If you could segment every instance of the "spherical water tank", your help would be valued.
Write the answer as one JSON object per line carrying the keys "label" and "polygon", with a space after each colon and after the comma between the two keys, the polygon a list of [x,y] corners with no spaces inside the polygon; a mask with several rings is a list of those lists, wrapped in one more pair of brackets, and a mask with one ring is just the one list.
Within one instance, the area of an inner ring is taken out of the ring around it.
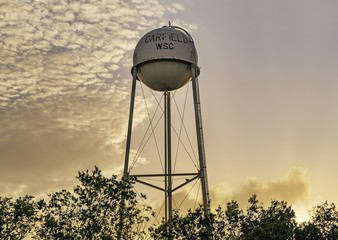
{"label": "spherical water tank", "polygon": [[[197,66],[197,54],[193,39],[191,37],[186,31],[180,28],[171,26],[165,27],[153,30],[146,34],[141,38],[136,46],[134,53],[133,60],[134,67],[137,67],[137,79],[141,81],[150,88],[157,91],[170,91],[178,89],[186,84],[192,78],[191,71],[191,65]],[[196,76],[199,74],[199,68],[197,67]]]}

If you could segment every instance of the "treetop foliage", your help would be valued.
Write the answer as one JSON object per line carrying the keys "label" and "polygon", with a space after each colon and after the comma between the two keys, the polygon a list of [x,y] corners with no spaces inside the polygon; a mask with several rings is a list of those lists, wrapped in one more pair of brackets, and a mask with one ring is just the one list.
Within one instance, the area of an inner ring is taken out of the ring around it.
{"label": "treetop foliage", "polygon": [[[150,207],[138,202],[137,195],[133,189],[134,180],[130,179],[119,180],[114,175],[109,178],[105,177],[96,166],[93,171],[79,172],[77,177],[79,184],[74,187],[73,191],[63,190],[48,195],[47,199],[37,200],[32,196],[26,196],[16,199],[0,196],[0,239],[13,240],[23,239],[28,236],[34,239],[90,240],[137,239],[176,239],[203,240],[208,239],[219,240],[223,239],[234,240],[338,240],[338,213],[334,204],[324,203],[313,208],[311,212],[311,217],[309,221],[297,224],[294,210],[284,201],[272,200],[269,206],[265,209],[255,194],[249,198],[246,211],[240,209],[236,201],[227,202],[224,211],[221,206],[213,211],[205,212],[202,206],[194,210],[190,210],[183,216],[176,210],[172,217],[168,222],[163,221],[156,225],[149,225],[150,217],[155,216]],[[141,197],[146,198],[142,193]]]}

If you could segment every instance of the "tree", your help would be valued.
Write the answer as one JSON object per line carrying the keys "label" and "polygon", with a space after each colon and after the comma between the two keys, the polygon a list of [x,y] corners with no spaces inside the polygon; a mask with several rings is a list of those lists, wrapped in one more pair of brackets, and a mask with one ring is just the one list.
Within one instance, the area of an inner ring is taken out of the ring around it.
{"label": "tree", "polygon": [[324,240],[324,239],[319,228],[314,224],[310,222],[303,222],[305,223],[301,223],[296,227],[295,232],[295,240]]}
{"label": "tree", "polygon": [[325,239],[330,240],[337,240],[338,238],[338,212],[335,207],[335,203],[328,204],[326,201],[324,204],[314,207],[311,220],[315,226],[317,226]]}
{"label": "tree", "polygon": [[226,204],[226,209],[224,212],[220,206],[216,209],[216,215],[214,219],[215,219],[213,225],[213,235],[214,239],[226,239],[237,240],[241,239],[242,234],[241,230],[243,225],[242,221],[244,216],[242,209],[241,211],[238,204],[236,201],[232,200]]}
{"label": "tree", "polygon": [[243,217],[242,224],[242,238],[240,239],[247,240],[263,239],[266,240],[284,240],[293,239],[295,227],[296,227],[295,214],[291,207],[292,206],[287,206],[287,202],[283,201],[272,200],[270,206],[266,209],[263,208],[262,203],[259,203],[255,194],[249,200],[250,205],[247,210],[247,214]]}
{"label": "tree", "polygon": [[260,221],[260,219],[262,216],[262,212],[264,211],[262,203],[259,203],[259,202],[256,195],[253,195],[253,196],[249,198],[248,203],[250,204],[248,208],[247,207],[247,212],[245,216],[243,216],[241,221],[242,225],[241,229],[242,235],[241,239],[247,240],[248,239],[253,240],[260,239],[261,231],[262,230],[259,225]]}
{"label": "tree", "polygon": [[37,211],[36,204],[32,196],[27,196],[23,197],[20,197],[14,201],[12,198],[0,197],[0,239],[12,240],[22,239],[29,235],[35,224],[37,216]]}
{"label": "tree", "polygon": [[214,214],[210,213],[207,217],[204,213],[204,207],[200,206],[193,211],[189,210],[185,216],[180,215],[177,211],[174,212],[172,218],[166,222],[163,219],[161,224],[156,228],[151,227],[150,229],[151,237],[156,240],[167,239],[180,239],[199,240],[210,239],[212,236],[212,231],[211,226],[214,221]]}
{"label": "tree", "polygon": [[326,202],[321,205],[315,206],[311,212],[311,217],[309,222],[306,222],[299,225],[296,230],[296,240],[302,240],[300,239],[311,240],[334,240],[338,239],[338,212],[335,207],[334,203],[329,204]]}
{"label": "tree", "polygon": [[236,201],[227,202],[227,207],[224,212],[220,206],[215,213],[209,212],[208,217],[206,219],[202,207],[198,208],[194,211],[189,211],[186,216],[181,216],[175,213],[173,218],[166,223],[164,222],[156,228],[151,229],[152,235],[155,239],[194,239],[233,240],[289,240],[294,239],[294,232],[296,225],[295,214],[291,207],[286,202],[273,200],[271,201],[271,205],[265,210],[263,206],[257,199],[255,194],[249,200],[249,206],[245,214],[240,208]]}
{"label": "tree", "polygon": [[101,171],[96,166],[93,171],[79,172],[77,178],[80,183],[74,187],[72,191],[62,190],[49,195],[48,199],[36,201],[33,196],[20,197],[15,199],[0,196],[0,239],[12,240],[23,239],[28,236],[38,240],[43,239],[83,240],[140,239],[179,239],[200,240],[204,239],[221,240],[317,240],[338,240],[338,213],[334,204],[325,203],[312,208],[310,221],[296,225],[294,210],[284,201],[272,200],[270,205],[266,208],[258,200],[256,194],[249,198],[246,211],[241,210],[237,202],[233,201],[228,202],[224,211],[220,205],[214,212],[208,211],[206,215],[202,206],[194,210],[189,210],[186,215],[181,215],[178,211],[174,212],[172,217],[167,223],[163,220],[159,225],[148,228],[147,223],[153,214],[150,207],[138,203],[133,187],[134,181],[131,179],[119,180],[114,175],[109,178],[103,176]]}
{"label": "tree", "polygon": [[42,201],[38,204],[41,211],[39,222],[36,231],[36,239],[103,239],[107,240],[114,239],[142,239],[145,235],[145,228],[143,224],[149,220],[147,214],[151,214],[151,209],[146,206],[141,206],[137,203],[136,194],[132,189],[133,182],[131,179],[118,181],[115,175],[110,178],[105,178],[96,166],[90,175],[88,171],[79,173],[78,178],[81,184],[74,187],[74,193],[64,190],[55,193],[51,195],[48,201]]}

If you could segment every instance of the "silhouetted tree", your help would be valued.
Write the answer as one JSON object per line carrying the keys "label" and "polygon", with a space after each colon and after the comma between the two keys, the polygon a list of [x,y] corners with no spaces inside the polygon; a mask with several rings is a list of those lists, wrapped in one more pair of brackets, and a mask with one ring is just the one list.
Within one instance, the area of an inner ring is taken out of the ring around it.
{"label": "silhouetted tree", "polygon": [[156,228],[151,227],[150,230],[152,238],[156,240],[167,239],[179,239],[200,240],[209,239],[212,237],[213,233],[210,227],[214,221],[214,214],[210,213],[208,217],[205,216],[203,207],[201,206],[193,211],[189,210],[185,216],[180,215],[177,211],[174,212],[172,218],[166,222],[163,219],[161,224]]}
{"label": "silhouetted tree", "polygon": [[298,240],[324,240],[324,239],[320,230],[316,225],[310,222],[299,223],[295,230],[295,239]]}
{"label": "silhouetted tree", "polygon": [[262,204],[257,199],[255,194],[249,200],[249,206],[246,213],[239,209],[237,202],[233,201],[229,202],[224,212],[220,207],[216,210],[216,214],[210,212],[208,220],[204,216],[202,208],[199,208],[194,211],[189,211],[186,216],[180,216],[176,213],[171,220],[166,223],[163,222],[160,226],[151,229],[153,239],[213,239],[250,240],[290,240],[294,239],[294,232],[296,225],[295,214],[289,205],[288,207],[286,202],[273,200],[268,208],[264,209]]}
{"label": "silhouetted tree", "polygon": [[329,204],[326,202],[313,208],[311,222],[320,229],[320,231],[325,239],[330,240],[337,240],[338,238],[338,212],[335,207],[334,203]]}
{"label": "silhouetted tree", "polygon": [[[242,235],[243,222],[244,214],[242,210],[240,210],[239,205],[236,201],[231,201],[227,203],[227,206],[225,212],[225,219],[223,220],[224,224],[224,226],[219,226],[219,228],[224,228],[226,233],[222,236],[226,236],[228,240],[229,239],[235,239],[233,240],[239,239]],[[221,209],[217,211],[217,212],[221,212]],[[223,222],[221,218],[219,222]]]}
{"label": "silhouetted tree", "polygon": [[135,239],[136,235],[140,239],[145,236],[144,223],[149,220],[148,215],[151,209],[149,207],[138,205],[136,198],[136,194],[132,189],[133,181],[129,180],[117,180],[115,175],[110,178],[104,177],[97,166],[91,174],[88,171],[79,173],[78,178],[81,183],[74,188],[74,193],[64,190],[55,193],[51,195],[49,200],[40,203],[40,223],[36,228],[37,239],[103,239],[107,240],[112,239]]}
{"label": "silhouetted tree", "polygon": [[296,240],[338,240],[338,212],[335,207],[334,203],[329,204],[326,202],[321,205],[315,206],[311,212],[311,216],[310,221],[301,224],[300,223],[295,232]]}
{"label": "silhouetted tree", "polygon": [[249,198],[246,211],[241,210],[237,202],[233,201],[227,202],[225,211],[219,206],[215,211],[205,214],[204,209],[201,205],[196,210],[190,210],[183,216],[177,210],[168,222],[162,221],[158,226],[147,226],[150,215],[154,215],[149,207],[138,203],[133,186],[133,179],[118,180],[116,176],[105,177],[96,166],[93,171],[79,172],[77,178],[80,183],[74,187],[73,191],[62,190],[49,195],[48,199],[36,201],[33,196],[20,197],[15,200],[5,197],[0,197],[0,239],[13,240],[23,239],[28,236],[38,240],[45,239],[79,240],[146,239],[176,239],[199,240],[205,239],[222,240],[338,240],[338,213],[334,204],[324,203],[313,208],[310,220],[296,225],[294,210],[284,201],[272,200],[270,205],[265,208],[255,195]]}
{"label": "silhouetted tree", "polygon": [[21,197],[15,200],[11,198],[4,197],[0,197],[0,239],[13,240],[22,239],[28,235],[31,231],[35,225],[37,216],[36,209],[36,204],[32,196],[24,196],[26,197]]}
{"label": "silhouetted tree", "polygon": [[[249,228],[243,228],[243,239],[248,240],[261,239],[270,240],[289,240],[293,239],[294,235],[294,230],[296,226],[295,215],[294,211],[291,208],[291,206],[287,206],[287,203],[283,201],[280,202],[272,199],[271,204],[266,210],[262,207],[257,205],[257,201],[254,194],[254,197],[250,198],[248,202],[252,204],[249,208],[247,212],[247,216],[243,220],[243,225],[249,225]],[[252,215],[254,216],[252,222]]]}

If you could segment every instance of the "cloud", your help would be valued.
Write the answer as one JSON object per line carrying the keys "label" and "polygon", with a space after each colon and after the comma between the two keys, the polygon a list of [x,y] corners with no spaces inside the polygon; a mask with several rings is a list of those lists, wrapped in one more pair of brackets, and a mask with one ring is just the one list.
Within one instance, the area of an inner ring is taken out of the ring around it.
{"label": "cloud", "polygon": [[[114,111],[110,112],[109,107],[116,109],[121,108],[118,101],[124,101],[126,93],[116,91],[110,100],[90,98],[79,99],[75,96],[66,96],[59,100],[56,106],[53,101],[30,107],[12,109],[2,112],[1,125],[5,127],[2,131],[0,143],[1,175],[1,182],[21,185],[23,183],[28,186],[26,190],[32,193],[32,186],[36,185],[35,181],[43,179],[47,182],[52,181],[54,186],[65,181],[61,179],[74,180],[77,171],[92,167],[96,165],[110,169],[121,164],[121,147],[124,143],[124,139],[126,128],[123,119],[127,118],[127,112],[118,114]],[[47,190],[52,185],[42,183],[39,191]],[[17,190],[8,188],[9,193]],[[110,102],[114,102],[118,105],[114,107]]]}
{"label": "cloud", "polygon": [[287,175],[279,179],[264,181],[260,181],[254,178],[247,179],[242,187],[237,190],[233,190],[227,187],[223,182],[211,187],[210,192],[211,203],[216,206],[219,205],[224,205],[231,200],[236,200],[244,208],[247,204],[247,200],[254,194],[256,194],[259,200],[265,203],[269,203],[273,199],[282,200],[286,201],[290,204],[297,204],[306,202],[308,198],[310,190],[310,184],[308,175],[305,169],[298,167],[293,167],[288,170]]}
{"label": "cloud", "polygon": [[[290,204],[304,204],[308,199],[310,191],[310,181],[306,170],[299,167],[291,167],[286,174],[286,175],[278,179],[274,179],[265,181],[260,181],[254,178],[250,178],[245,181],[242,187],[236,190],[234,190],[228,186],[223,182],[217,184],[209,187],[211,203],[211,208],[214,209],[220,205],[225,208],[227,202],[234,200],[238,202],[241,208],[246,208],[248,200],[253,194],[257,194],[258,200],[266,204],[270,203],[272,199],[287,201]],[[191,183],[186,187],[173,194],[175,208],[179,208],[183,212],[195,207],[201,202],[201,191],[197,189],[201,186],[198,184]]]}
{"label": "cloud", "polygon": [[[0,41],[2,46],[1,57],[1,90],[0,95],[2,99],[1,106],[6,107],[29,95],[46,97],[70,90],[78,92],[84,88],[73,88],[82,85],[87,85],[95,80],[99,82],[118,80],[116,74],[120,67],[118,63],[128,62],[131,67],[131,53],[143,29],[151,25],[157,26],[157,23],[165,13],[164,7],[156,1],[147,1],[141,4],[130,1],[93,1],[78,2],[58,1],[23,3],[19,1],[12,1],[3,5],[0,14],[5,18],[0,24],[2,31]],[[42,91],[36,90],[42,87]]]}
{"label": "cloud", "polygon": [[[242,187],[235,190],[229,187],[226,183],[222,182],[212,186],[209,186],[209,190],[211,202],[211,210],[215,210],[220,205],[224,211],[226,208],[226,203],[233,200],[237,201],[241,209],[246,210],[249,198],[254,194],[256,194],[259,201],[263,203],[266,207],[271,204],[271,200],[275,199],[279,201],[286,201],[295,210],[298,221],[307,221],[309,218],[308,211],[312,205],[309,205],[310,183],[308,175],[305,169],[298,167],[291,167],[286,174],[286,175],[280,178],[264,181],[260,181],[254,178],[250,178],[245,181]],[[180,214],[186,214],[189,209],[194,210],[198,205],[202,203],[201,191],[197,189],[201,186],[195,182],[190,184],[173,194],[173,205],[174,209],[179,209]],[[158,197],[149,203],[158,214],[157,221],[164,216],[164,208],[163,203],[164,199],[160,202]]]}
{"label": "cloud", "polygon": [[178,13],[176,12],[181,11],[185,10],[185,8],[182,4],[178,3],[173,3],[172,5],[167,8],[169,12],[174,13]]}
{"label": "cloud", "polygon": [[[46,1],[25,1],[13,0],[1,4],[0,65],[0,192],[7,195],[30,194],[37,194],[71,186],[77,171],[92,168],[95,164],[104,169],[109,174],[122,166],[129,108],[131,80],[130,72],[132,51],[141,35],[151,26],[160,27],[165,14],[171,14],[166,10],[167,6],[156,0],[141,1],[133,0],[125,1],[97,0],[75,1],[58,0]],[[146,117],[143,104],[136,100],[134,125],[141,123]]]}
{"label": "cloud", "polygon": [[[298,220],[305,220],[309,217],[307,213],[308,209],[308,200],[310,192],[310,181],[306,170],[299,167],[291,167],[283,177],[265,181],[260,181],[254,178],[250,178],[245,181],[242,187],[236,190],[229,187],[226,183],[222,182],[212,186],[209,186],[209,190],[211,202],[211,210],[215,210],[220,205],[224,211],[226,208],[226,203],[233,200],[237,201],[241,209],[246,210],[248,200],[253,194],[257,195],[259,201],[268,206],[274,198],[279,201],[287,201],[288,204],[291,204],[296,213]],[[202,199],[199,180],[188,185],[173,193],[173,209],[179,209],[180,214],[186,214],[189,209],[193,210],[201,204],[202,204]],[[163,217],[164,217],[164,198],[158,196],[151,199],[147,204],[151,205],[157,214],[158,214],[157,221]]]}

